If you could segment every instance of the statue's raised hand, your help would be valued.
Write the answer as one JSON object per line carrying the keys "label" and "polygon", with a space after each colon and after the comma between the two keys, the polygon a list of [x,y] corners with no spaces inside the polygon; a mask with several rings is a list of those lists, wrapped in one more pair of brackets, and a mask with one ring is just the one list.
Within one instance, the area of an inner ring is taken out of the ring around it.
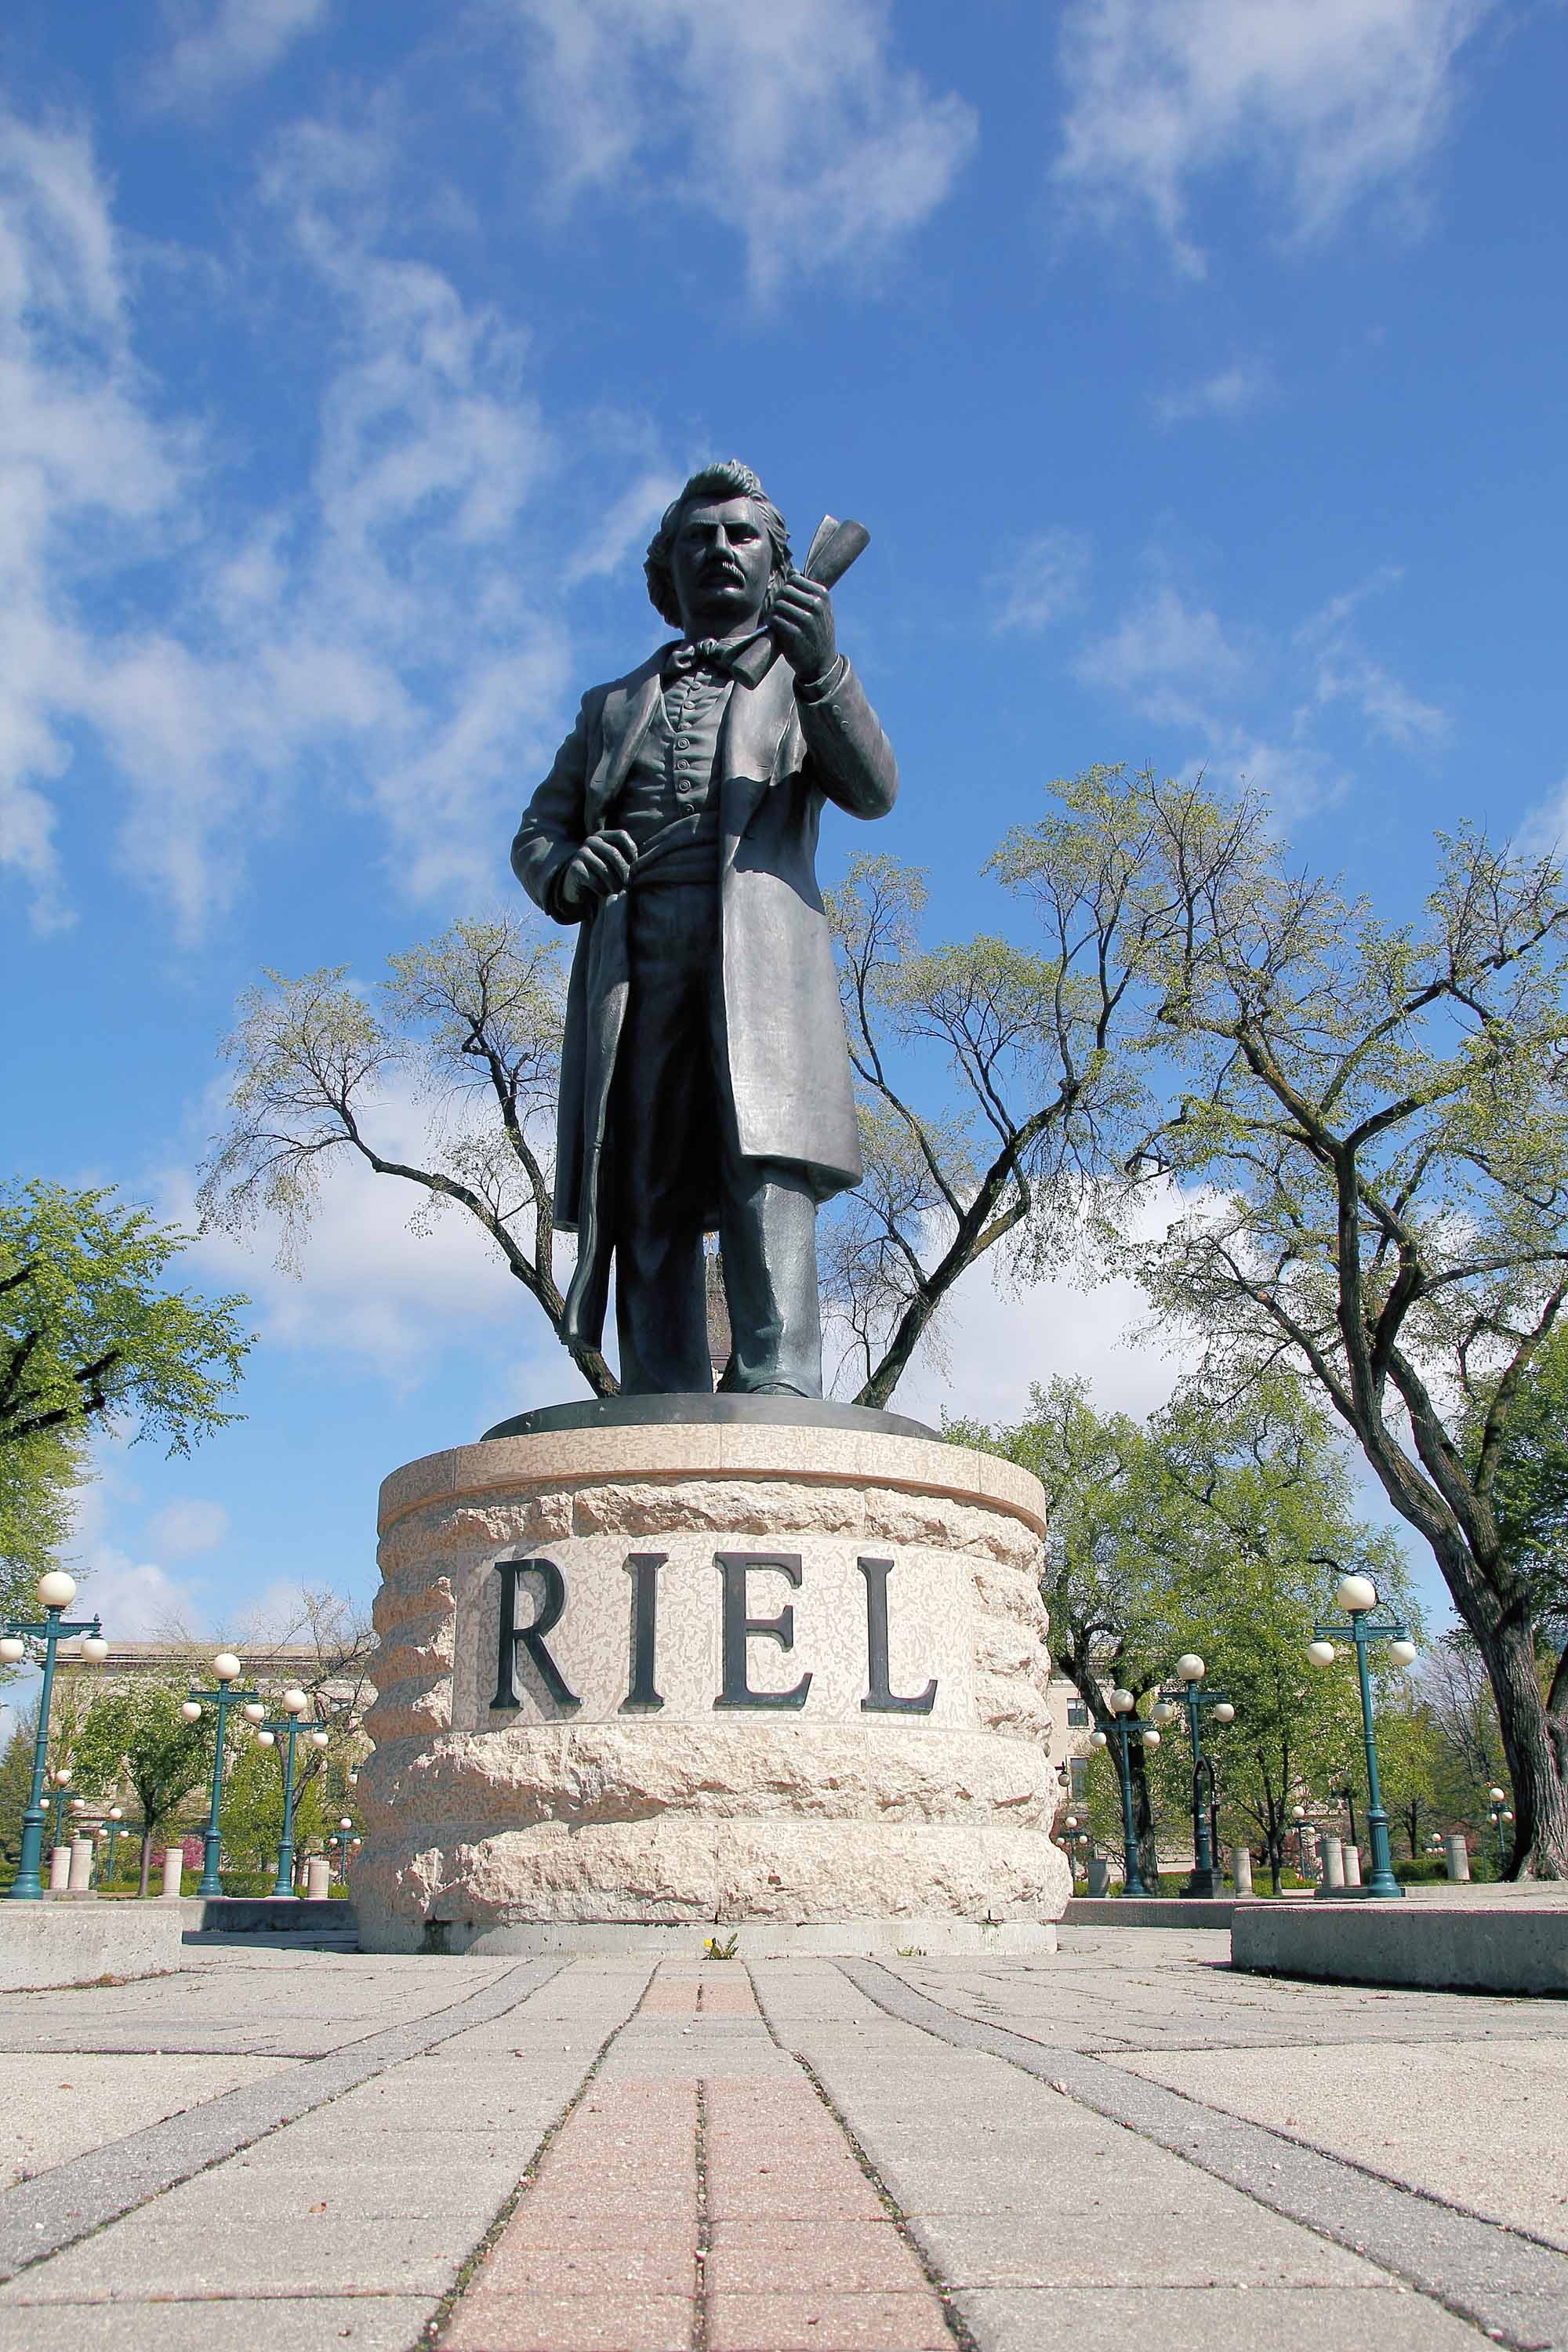
{"label": "statue's raised hand", "polygon": [[561,908],[569,914],[584,911],[593,902],[611,896],[624,888],[637,858],[637,843],[626,831],[612,829],[596,832],[583,842],[563,868],[558,892]]}
{"label": "statue's raised hand", "polygon": [[836,629],[828,589],[798,570],[791,572],[779,587],[767,615],[767,625],[795,675],[809,682],[823,677],[837,657]]}

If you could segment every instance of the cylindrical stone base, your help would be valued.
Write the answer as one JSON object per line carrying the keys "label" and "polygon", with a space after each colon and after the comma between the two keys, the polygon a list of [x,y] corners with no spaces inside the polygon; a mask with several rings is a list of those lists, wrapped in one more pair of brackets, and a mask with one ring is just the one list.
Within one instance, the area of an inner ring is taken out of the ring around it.
{"label": "cylindrical stone base", "polygon": [[1232,1848],[1232,1875],[1235,1895],[1238,1897],[1250,1896],[1253,1893],[1252,1857],[1249,1847],[1237,1845]]}
{"label": "cylindrical stone base", "polygon": [[365,1724],[375,1746],[357,1785],[367,1820],[354,1887],[362,1942],[374,1949],[507,1949],[609,1948],[622,1930],[687,1930],[693,1957],[714,1930],[783,1949],[1048,1948],[1070,1888],[1067,1863],[1047,1835],[1059,1790],[1049,1755],[1045,1612],[1037,1591],[1045,1496],[1034,1477],[996,1457],[881,1430],[855,1428],[668,1421],[498,1438],[413,1463],[384,1484],[375,1701]]}
{"label": "cylindrical stone base", "polygon": [[1467,1841],[1462,1832],[1447,1833],[1444,1839],[1445,1861],[1449,1882],[1466,1884],[1470,1882],[1471,1874]]}
{"label": "cylindrical stone base", "polygon": [[1322,1857],[1322,1886],[1331,1889],[1342,1889],[1345,1883],[1343,1862],[1342,1841],[1337,1834],[1324,1832],[1320,1839]]}
{"label": "cylindrical stone base", "polygon": [[184,1852],[182,1846],[170,1846],[163,1853],[162,1895],[163,1899],[178,1899],[182,1892],[184,1863]]}
{"label": "cylindrical stone base", "polygon": [[50,1853],[48,1887],[51,1894],[68,1892],[69,1884],[71,1852],[69,1845],[57,1844]]}
{"label": "cylindrical stone base", "polygon": [[1363,1884],[1361,1859],[1359,1848],[1347,1843],[1342,1848],[1342,1860],[1344,1886],[1351,1888],[1360,1887]]}

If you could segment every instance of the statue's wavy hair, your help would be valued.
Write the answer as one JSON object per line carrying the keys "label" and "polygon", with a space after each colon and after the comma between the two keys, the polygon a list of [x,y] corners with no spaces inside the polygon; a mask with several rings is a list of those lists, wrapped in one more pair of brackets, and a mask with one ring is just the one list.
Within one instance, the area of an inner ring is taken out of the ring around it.
{"label": "statue's wavy hair", "polygon": [[738,459],[713,462],[692,475],[668,507],[646,552],[645,572],[650,600],[663,619],[679,629],[682,623],[675,595],[669,557],[682,509],[693,498],[748,498],[753,502],[767,530],[773,551],[769,601],[780,577],[792,568],[793,559],[784,519],[766,495],[756,474]]}

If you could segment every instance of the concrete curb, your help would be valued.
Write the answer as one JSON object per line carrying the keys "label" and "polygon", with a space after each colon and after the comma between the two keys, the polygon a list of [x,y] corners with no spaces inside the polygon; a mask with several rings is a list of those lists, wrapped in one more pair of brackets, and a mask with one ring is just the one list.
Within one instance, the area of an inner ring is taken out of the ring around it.
{"label": "concrete curb", "polygon": [[1559,1908],[1540,1904],[1440,1906],[1375,1901],[1350,1906],[1239,1907],[1232,1927],[1232,1965],[1254,1972],[1346,1983],[1513,1995],[1568,1995],[1568,1900]]}
{"label": "concrete curb", "polygon": [[0,1990],[44,1989],[89,1982],[105,1976],[135,1978],[182,1967],[182,1905],[173,1901],[26,1901],[0,1899]]}
{"label": "concrete curb", "polygon": [[1152,1897],[1074,1897],[1069,1900],[1059,1922],[1064,1927],[1157,1927],[1161,1928],[1229,1929],[1237,1904],[1235,1898],[1221,1899]]}

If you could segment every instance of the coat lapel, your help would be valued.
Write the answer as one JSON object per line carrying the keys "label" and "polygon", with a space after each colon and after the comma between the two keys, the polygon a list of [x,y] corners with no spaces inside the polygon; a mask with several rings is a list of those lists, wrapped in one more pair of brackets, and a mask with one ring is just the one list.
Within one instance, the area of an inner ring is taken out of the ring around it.
{"label": "coat lapel", "polygon": [[719,766],[721,782],[721,825],[726,863],[756,811],[773,778],[782,740],[794,709],[793,674],[781,658],[755,689],[737,682],[731,695],[720,739]]}

